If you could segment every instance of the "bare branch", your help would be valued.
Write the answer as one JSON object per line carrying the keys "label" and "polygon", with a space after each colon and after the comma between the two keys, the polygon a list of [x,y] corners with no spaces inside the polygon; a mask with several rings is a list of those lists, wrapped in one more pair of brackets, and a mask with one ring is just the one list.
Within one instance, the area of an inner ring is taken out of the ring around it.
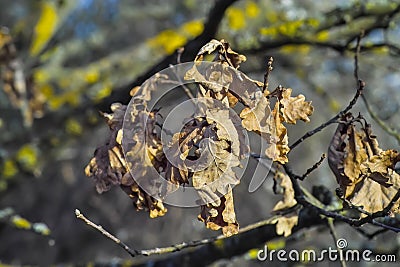
{"label": "bare branch", "polygon": [[[340,248],[338,245],[338,239],[336,231],[334,224],[334,222],[332,218],[328,218],[327,221],[327,223],[329,227],[331,235],[334,241],[336,247],[340,254],[343,254],[343,250],[341,246]],[[342,267],[346,267],[347,266],[345,261],[343,257],[340,257],[340,262]]]}
{"label": "bare branch", "polygon": [[273,57],[270,57],[267,64],[267,68],[264,76],[264,80],[263,87],[262,91],[268,90],[269,83],[268,79],[269,81],[269,76],[273,69],[272,65],[273,63]]}
{"label": "bare branch", "polygon": [[320,166],[325,158],[326,158],[326,154],[324,152],[321,157],[319,161],[314,164],[313,166],[306,170],[306,171],[303,175],[298,178],[299,180],[303,180],[310,174]]}
{"label": "bare branch", "polygon": [[77,218],[83,220],[86,224],[95,229],[108,238],[117,244],[121,247],[133,257],[134,257],[140,254],[137,250],[131,248],[116,237],[107,231],[100,225],[98,225],[94,223],[83,215],[78,209],[75,209],[75,214]]}

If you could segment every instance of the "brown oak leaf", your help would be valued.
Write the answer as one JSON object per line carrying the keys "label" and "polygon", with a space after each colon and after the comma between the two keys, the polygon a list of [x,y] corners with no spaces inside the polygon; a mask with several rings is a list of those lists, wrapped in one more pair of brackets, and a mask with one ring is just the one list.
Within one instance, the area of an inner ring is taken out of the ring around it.
{"label": "brown oak leaf", "polygon": [[283,106],[281,110],[283,117],[285,121],[292,124],[296,124],[296,120],[302,120],[306,122],[310,121],[309,117],[313,112],[313,106],[311,105],[311,101],[305,101],[305,96],[301,94],[295,97],[291,97],[292,89],[288,88],[282,91],[282,99],[280,99],[281,106]]}
{"label": "brown oak leaf", "polygon": [[[332,139],[329,149],[328,155],[329,165],[336,177],[337,181],[344,193],[344,197],[353,204],[361,207],[366,211],[371,213],[383,210],[391,201],[394,196],[400,188],[400,175],[394,171],[395,164],[400,160],[400,156],[398,152],[394,150],[382,150],[379,146],[376,136],[373,135],[369,124],[365,123],[361,129],[357,129],[355,123],[358,119],[354,119],[351,115],[347,114],[343,119],[344,122],[340,123]],[[392,213],[399,213],[400,201],[396,201],[391,210]]]}
{"label": "brown oak leaf", "polygon": [[282,236],[287,237],[292,234],[292,230],[298,223],[298,215],[294,213],[290,213],[278,217],[271,221],[271,223],[276,223],[276,233],[279,235],[284,235]]}
{"label": "brown oak leaf", "polygon": [[[282,190],[283,199],[277,202],[273,209],[273,211],[277,211],[294,207],[297,203],[295,199],[294,190],[290,179],[288,175],[280,171],[277,171],[274,176],[274,183],[278,185]],[[276,191],[278,190],[273,190]]]}
{"label": "brown oak leaf", "polygon": [[[129,196],[133,201],[134,206],[139,210],[149,210],[150,217],[163,216],[167,211],[162,202],[151,196],[138,185],[139,182],[146,184],[147,188],[154,188],[158,189],[156,185],[151,183],[154,179],[154,167],[161,162],[163,156],[159,153],[161,148],[160,141],[155,134],[154,130],[155,124],[155,113],[144,110],[142,105],[133,106],[131,113],[131,121],[135,126],[131,128],[133,132],[130,140],[124,140],[127,146],[123,148],[127,151],[126,155],[123,154],[122,142],[125,137],[122,128],[124,117],[127,111],[127,106],[116,103],[111,106],[112,114],[102,114],[106,119],[111,131],[111,135],[109,140],[106,145],[99,147],[85,170],[86,175],[93,178],[96,183],[96,188],[99,193],[109,190],[112,185],[119,185]],[[148,135],[146,144],[143,143],[143,128],[147,128]]]}
{"label": "brown oak leaf", "polygon": [[[297,204],[297,200],[296,202],[292,184],[288,175],[280,171],[277,171],[274,176],[274,188],[276,188],[278,184],[281,190],[278,191],[283,195],[283,199],[277,202],[274,207],[272,211],[276,214],[283,213],[283,214],[273,219],[270,223],[276,223],[276,231],[278,235],[283,235],[286,237],[292,234],[292,228],[296,226],[298,222],[298,214],[296,210],[292,211],[286,211],[292,208]],[[278,190],[274,190],[276,194]]]}
{"label": "brown oak leaf", "polygon": [[198,217],[201,221],[205,223],[206,227],[213,230],[218,230],[222,228],[223,236],[231,236],[238,233],[239,229],[239,225],[236,219],[234,208],[233,199],[233,195],[231,190],[230,190],[216,202],[212,202],[202,206],[200,215]]}

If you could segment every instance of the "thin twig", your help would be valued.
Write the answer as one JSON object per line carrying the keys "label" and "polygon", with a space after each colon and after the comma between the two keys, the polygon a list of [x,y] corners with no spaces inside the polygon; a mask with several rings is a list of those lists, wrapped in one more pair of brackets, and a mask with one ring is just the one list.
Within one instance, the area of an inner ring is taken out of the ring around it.
{"label": "thin twig", "polygon": [[355,95],[346,108],[345,108],[336,115],[326,122],[322,124],[316,128],[310,131],[305,134],[291,145],[289,146],[291,150],[310,137],[319,132],[331,124],[335,123],[345,114],[352,109],[355,104],[362,93],[365,87],[365,82],[361,80],[359,80],[359,84]]}
{"label": "thin twig", "polygon": [[331,235],[334,241],[336,247],[340,255],[340,262],[342,267],[346,267],[347,266],[343,256],[343,248],[338,245],[338,239],[336,231],[334,224],[334,222],[332,218],[327,218],[327,223],[329,227]]}
{"label": "thin twig", "polygon": [[359,206],[357,206],[353,204],[343,196],[341,196],[340,199],[347,205],[349,209],[353,209],[361,213],[362,214],[364,214],[368,216],[371,216],[371,213],[366,211]]}
{"label": "thin twig", "polygon": [[393,231],[393,232],[400,233],[400,228],[391,226],[377,221],[374,218],[370,223],[376,226],[382,227],[382,228]]}
{"label": "thin twig", "polygon": [[387,133],[391,136],[393,136],[397,141],[399,145],[400,143],[400,132],[399,132],[394,128],[393,128],[388,125],[382,120],[379,118],[378,114],[373,111],[366,98],[363,94],[361,97],[366,107],[367,111],[373,120]]}
{"label": "thin twig", "polygon": [[[321,165],[323,161],[326,157],[325,153],[321,155],[321,157],[318,162],[317,162],[312,166],[306,170],[306,172],[302,175],[301,176],[294,173],[293,172],[288,165],[285,165],[288,170],[289,171],[290,171],[292,176],[297,179],[302,181],[315,170]],[[255,156],[257,156],[256,154]]]}
{"label": "thin twig", "polygon": [[273,57],[270,57],[267,64],[267,68],[264,76],[264,81],[262,91],[268,90],[269,82],[269,76],[273,69],[272,65],[273,63]]}
{"label": "thin twig", "polygon": [[306,171],[303,175],[298,178],[299,180],[303,180],[315,170],[320,166],[325,158],[326,158],[326,154],[324,152],[321,157],[319,161],[314,164],[313,166],[306,170]]}
{"label": "thin twig", "polygon": [[[181,79],[176,72],[176,71],[174,68],[173,71],[176,77],[181,85],[181,86],[186,94],[189,98],[189,99],[193,99],[195,98],[194,96],[188,87],[183,83]],[[184,47],[182,47],[177,50],[177,64],[181,64],[181,58],[184,51]],[[171,65],[170,66],[171,68]]]}
{"label": "thin twig", "polygon": [[364,31],[363,30],[357,38],[356,47],[356,51],[354,57],[354,76],[357,83],[360,79],[359,78],[359,74],[358,72],[359,68],[358,64],[360,51],[361,47],[361,39],[362,39],[364,35]]}
{"label": "thin twig", "polygon": [[[149,249],[143,250],[136,250],[131,248],[126,244],[116,237],[107,231],[100,225],[95,224],[91,220],[86,217],[76,208],[75,213],[77,218],[83,220],[88,226],[92,227],[111,240],[116,243],[121,247],[133,257],[140,255],[147,256],[157,254],[163,254],[175,252],[188,248],[195,247],[212,243],[218,240],[222,240],[228,238],[227,236],[221,235],[196,241],[184,242],[166,247]],[[254,223],[240,229],[238,234],[244,233],[249,231],[272,223],[278,216],[274,216],[271,218]]]}
{"label": "thin twig", "polygon": [[100,225],[98,225],[94,223],[83,215],[78,209],[75,209],[75,214],[77,218],[82,220],[88,225],[92,227],[108,238],[113,241],[121,247],[128,253],[133,257],[134,257],[141,254],[136,250],[131,248],[116,237],[107,231]]}
{"label": "thin twig", "polygon": [[[140,255],[151,256],[149,255],[159,254],[163,254],[175,252],[188,248],[195,247],[212,243],[218,240],[222,240],[227,238],[229,238],[223,235],[219,235],[217,236],[200,240],[185,242],[166,247],[143,250],[138,251]],[[276,216],[272,217],[272,218],[260,221],[242,228],[239,230],[238,234],[244,233],[269,224],[273,221]]]}

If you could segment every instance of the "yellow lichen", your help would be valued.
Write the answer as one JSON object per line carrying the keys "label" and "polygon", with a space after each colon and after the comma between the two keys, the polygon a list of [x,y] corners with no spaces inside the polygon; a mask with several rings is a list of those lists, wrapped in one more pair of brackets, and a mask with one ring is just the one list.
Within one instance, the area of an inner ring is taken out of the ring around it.
{"label": "yellow lichen", "polygon": [[166,30],[161,32],[156,36],[148,40],[148,43],[152,48],[161,49],[168,54],[169,54],[173,53],[176,49],[182,46],[186,43],[187,40],[185,36],[184,36],[180,33],[176,31],[170,30]]}
{"label": "yellow lichen", "polygon": [[3,164],[2,169],[2,176],[5,178],[9,178],[14,176],[17,174],[18,170],[16,163],[12,160],[11,159],[7,159]]}
{"label": "yellow lichen", "polygon": [[48,100],[48,104],[50,109],[52,110],[56,110],[60,108],[64,103],[63,98],[59,96],[54,96],[49,99]]}
{"label": "yellow lichen", "polygon": [[98,70],[93,69],[91,70],[90,70],[86,73],[84,77],[86,82],[90,84],[96,83],[99,80],[100,74]]}
{"label": "yellow lichen", "polygon": [[39,54],[50,39],[55,31],[57,27],[58,21],[59,20],[55,6],[53,2],[46,1],[41,2],[42,8],[40,17],[34,29],[34,36],[32,44],[30,50],[31,55],[35,55]]}
{"label": "yellow lichen", "polygon": [[279,50],[283,53],[288,54],[296,53],[303,54],[307,54],[310,52],[311,48],[309,45],[285,45]]}
{"label": "yellow lichen", "polygon": [[275,250],[277,250],[285,248],[286,244],[286,243],[285,239],[277,239],[279,240],[268,242],[267,245],[268,249]]}
{"label": "yellow lichen", "polygon": [[101,89],[97,91],[93,99],[95,102],[99,101],[103,99],[111,94],[112,90],[111,84],[105,84]]}
{"label": "yellow lichen", "polygon": [[18,215],[13,215],[11,219],[11,223],[17,228],[22,229],[30,229],[31,227],[31,223],[27,220],[23,218]]}
{"label": "yellow lichen", "polygon": [[77,120],[70,118],[72,119],[68,119],[66,122],[65,128],[67,133],[74,135],[81,135],[83,130],[81,125]]}
{"label": "yellow lichen", "polygon": [[317,41],[327,41],[329,38],[329,31],[325,30],[318,32],[316,36]]}
{"label": "yellow lichen", "polygon": [[260,12],[260,10],[257,4],[252,1],[248,1],[246,4],[245,9],[246,16],[248,16],[250,18],[254,18],[258,16]]}
{"label": "yellow lichen", "polygon": [[47,82],[50,78],[50,74],[47,72],[40,69],[39,69],[35,71],[34,70],[33,77],[36,83],[43,83]]}
{"label": "yellow lichen", "polygon": [[39,92],[47,99],[49,99],[52,95],[53,97],[53,89],[51,85],[49,84],[45,84],[39,88]]}
{"label": "yellow lichen", "polygon": [[37,150],[34,146],[30,144],[26,144],[19,149],[16,155],[16,158],[17,162],[21,164],[23,168],[30,171],[34,170],[37,164],[38,154],[37,155]]}
{"label": "yellow lichen", "polygon": [[239,30],[245,27],[246,25],[246,23],[244,13],[240,8],[234,7],[230,7],[226,12],[227,20],[228,18],[228,24],[231,29],[235,30]]}
{"label": "yellow lichen", "polygon": [[204,29],[204,23],[198,20],[194,20],[188,22],[183,25],[182,26],[182,31],[188,35],[188,36],[193,37],[198,35],[202,33]]}

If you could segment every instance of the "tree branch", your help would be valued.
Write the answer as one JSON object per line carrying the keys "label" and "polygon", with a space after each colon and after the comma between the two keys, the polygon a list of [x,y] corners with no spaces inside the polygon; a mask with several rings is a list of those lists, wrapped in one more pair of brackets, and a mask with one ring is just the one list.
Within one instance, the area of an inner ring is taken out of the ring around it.
{"label": "tree branch", "polygon": [[[166,247],[140,250],[133,249],[116,237],[107,231],[101,226],[94,223],[82,214],[79,210],[75,210],[76,217],[83,221],[88,225],[101,233],[124,249],[130,256],[135,257],[140,255],[145,256],[165,254],[169,254],[173,252],[177,252],[189,248],[196,248],[184,253],[172,254],[165,259],[161,259],[160,261],[152,262],[152,266],[165,266],[166,263],[171,264],[173,263],[182,266],[203,266],[222,258],[229,258],[233,256],[243,254],[249,250],[260,246],[264,243],[280,236],[276,234],[275,224],[271,223],[277,216],[264,220],[255,223],[247,226],[240,229],[238,234],[230,237],[226,237],[222,235],[195,241],[184,242]],[[304,213],[299,216],[299,224],[293,228],[292,232],[294,233],[303,229],[323,224],[325,222],[315,215],[311,215]],[[146,260],[144,266],[150,261]]]}
{"label": "tree branch", "polygon": [[136,250],[131,248],[116,237],[110,233],[101,226],[94,223],[83,215],[78,209],[75,209],[75,214],[78,219],[83,220],[86,224],[95,229],[108,238],[117,244],[124,249],[127,253],[133,257],[134,257],[140,253]]}

